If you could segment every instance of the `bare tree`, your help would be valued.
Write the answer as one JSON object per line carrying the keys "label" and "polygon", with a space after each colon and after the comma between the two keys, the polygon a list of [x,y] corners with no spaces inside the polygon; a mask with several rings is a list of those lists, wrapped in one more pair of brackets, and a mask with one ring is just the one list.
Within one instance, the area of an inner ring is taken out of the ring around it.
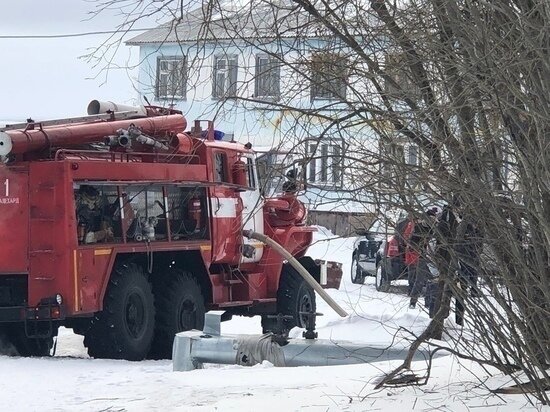
{"label": "bare tree", "polygon": [[[548,60],[550,41],[550,7],[545,0],[505,0],[494,2],[475,0],[410,0],[402,2],[379,0],[253,0],[236,3],[207,0],[193,9],[183,1],[129,1],[124,4],[144,12],[136,15],[123,11],[128,18],[120,28],[122,34],[145,14],[158,13],[171,19],[157,34],[159,43],[176,41],[185,55],[194,46],[196,56],[214,42],[243,50],[252,48],[268,57],[269,64],[280,68],[281,87],[272,98],[246,92],[258,84],[258,72],[239,82],[233,94],[220,99],[216,116],[222,116],[224,103],[230,102],[232,110],[257,111],[259,106],[277,114],[282,139],[288,149],[304,156],[298,163],[309,188],[340,182],[337,198],[372,205],[373,209],[398,207],[415,214],[429,203],[450,205],[458,223],[438,229],[438,252],[433,260],[439,271],[438,309],[429,328],[416,340],[411,352],[423,341],[442,338],[452,298],[463,304],[472,326],[457,343],[453,352],[510,373],[521,369],[530,383],[517,388],[535,393],[540,402],[548,404],[550,345],[550,157],[549,123],[550,67]],[[459,262],[466,262],[480,277],[480,288],[460,282]],[[480,259],[473,259],[463,250],[473,236],[467,230],[475,226],[477,241],[484,244]],[[330,158],[331,171],[315,170],[316,159]],[[105,0],[98,3],[98,10],[114,7],[120,2]],[[341,141],[340,149],[330,152],[325,148]],[[402,368],[410,368],[410,357]]]}

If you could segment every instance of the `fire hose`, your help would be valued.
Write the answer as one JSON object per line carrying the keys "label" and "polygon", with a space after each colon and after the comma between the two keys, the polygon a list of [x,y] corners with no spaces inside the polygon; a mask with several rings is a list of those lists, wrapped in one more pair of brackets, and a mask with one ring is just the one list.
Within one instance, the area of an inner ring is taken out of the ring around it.
{"label": "fire hose", "polygon": [[243,235],[248,238],[257,240],[269,246],[288,261],[288,262],[298,273],[321,297],[336,313],[342,317],[348,316],[347,312],[336,303],[313,277],[297,259],[292,256],[284,247],[265,235],[249,230],[244,230]]}

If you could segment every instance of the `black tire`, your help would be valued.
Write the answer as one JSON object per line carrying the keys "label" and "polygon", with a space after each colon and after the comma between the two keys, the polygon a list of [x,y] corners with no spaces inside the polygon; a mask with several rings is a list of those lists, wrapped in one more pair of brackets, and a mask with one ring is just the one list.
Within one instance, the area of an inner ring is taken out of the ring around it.
{"label": "black tire", "polygon": [[[282,270],[277,297],[277,313],[288,316],[292,316],[292,319],[287,319],[283,320],[283,332],[287,332],[296,326],[302,328],[306,328],[307,316],[301,315],[300,312],[316,312],[316,299],[314,290],[289,264],[284,264]],[[277,323],[275,319],[271,319],[264,316],[262,318],[262,326],[264,333],[276,331]]]}
{"label": "black tire", "polygon": [[155,311],[151,287],[141,267],[135,264],[121,264],[113,272],[105,295],[103,311],[97,314],[85,336],[84,343],[91,357],[98,358],[124,359],[134,361],[143,360],[147,355],[150,349],[154,333]]}
{"label": "black tire", "polygon": [[353,284],[363,284],[365,279],[365,275],[363,274],[361,269],[359,266],[358,261],[356,255],[353,255],[351,269],[351,280]]}
{"label": "black tire", "polygon": [[383,292],[387,292],[391,286],[391,282],[387,279],[387,275],[382,261],[380,261],[376,268],[375,285],[377,291]]}
{"label": "black tire", "polygon": [[153,290],[155,299],[156,319],[155,333],[149,357],[153,359],[171,359],[173,342],[176,333],[193,329],[202,330],[204,325],[205,307],[205,300],[201,289],[196,279],[188,272],[175,269],[156,280]]}
{"label": "black tire", "polygon": [[30,338],[25,335],[24,326],[19,324],[14,325],[9,325],[6,329],[2,331],[2,337],[3,349],[6,349],[1,353],[11,356],[34,357],[39,357],[50,356],[53,345],[53,337],[43,338]]}

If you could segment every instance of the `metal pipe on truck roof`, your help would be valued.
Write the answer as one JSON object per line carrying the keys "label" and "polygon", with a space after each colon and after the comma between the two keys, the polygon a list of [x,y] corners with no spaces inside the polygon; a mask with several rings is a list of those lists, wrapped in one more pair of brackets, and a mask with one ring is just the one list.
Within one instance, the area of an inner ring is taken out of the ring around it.
{"label": "metal pipe on truck roof", "polygon": [[92,100],[87,107],[87,111],[88,115],[94,115],[98,114],[115,112],[128,111],[136,111],[138,116],[147,116],[147,109],[143,106],[137,106],[123,105],[115,103],[111,101],[106,101]]}
{"label": "metal pipe on truck roof", "polygon": [[43,150],[53,147],[63,147],[68,148],[85,144],[102,142],[106,136],[115,135],[119,129],[126,129],[132,124],[140,128],[143,134],[157,136],[183,132],[186,127],[186,120],[182,115],[178,114],[171,115],[108,121],[98,121],[87,123],[80,123],[61,126],[54,126],[42,127],[39,122],[30,124],[27,129],[6,130],[0,134],[0,155],[12,154],[16,155]]}

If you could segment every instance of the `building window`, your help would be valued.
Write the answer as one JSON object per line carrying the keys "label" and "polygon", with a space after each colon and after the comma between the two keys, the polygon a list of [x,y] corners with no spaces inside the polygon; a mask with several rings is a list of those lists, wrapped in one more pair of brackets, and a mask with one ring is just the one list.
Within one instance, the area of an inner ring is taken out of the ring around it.
{"label": "building window", "polygon": [[405,162],[404,149],[403,145],[392,143],[382,143],[380,147],[381,153],[381,175],[383,183],[394,186],[394,179],[399,175],[399,171],[402,170]]}
{"label": "building window", "polygon": [[308,181],[312,183],[315,183],[317,179],[317,159],[313,158],[317,148],[317,144],[310,144],[308,151],[309,164],[308,171]]}
{"label": "building window", "polygon": [[186,99],[186,94],[187,74],[186,59],[183,55],[176,57],[159,57],[157,60],[156,98],[159,99]]}
{"label": "building window", "polygon": [[278,59],[274,57],[266,55],[256,55],[255,78],[255,92],[254,94],[256,98],[263,98],[278,99],[280,95],[280,65]]}
{"label": "building window", "polygon": [[503,185],[506,187],[512,184],[514,172],[513,166],[515,163],[510,153],[503,153],[494,157],[491,161],[486,164],[486,173],[489,184],[495,189],[499,189]]}
{"label": "building window", "polygon": [[322,142],[309,144],[308,149],[307,157],[309,161],[307,171],[307,179],[309,183],[320,186],[329,186],[337,188],[342,187],[342,143],[335,141],[320,141]]}
{"label": "building window", "polygon": [[222,56],[215,56],[214,59],[213,84],[213,98],[220,99],[222,98],[235,97],[237,93],[237,83],[238,61],[236,55],[226,55]]}
{"label": "building window", "polygon": [[407,179],[409,186],[413,188],[417,186],[419,182],[418,176],[419,170],[416,166],[420,166],[420,162],[419,149],[417,145],[410,144],[407,149],[407,159],[406,163],[410,166],[407,175]]}
{"label": "building window", "polygon": [[386,78],[385,85],[385,92],[392,97],[399,99],[405,96],[416,100],[420,94],[419,89],[416,85],[413,79],[407,62],[404,55],[400,53],[394,53],[385,55],[385,73],[397,84],[395,85]]}
{"label": "building window", "polygon": [[419,165],[418,148],[416,145],[410,145],[408,148],[408,159],[407,163],[410,165]]}
{"label": "building window", "polygon": [[332,53],[316,53],[312,55],[311,62],[311,99],[341,100],[345,100],[348,77],[347,60],[339,55]]}

